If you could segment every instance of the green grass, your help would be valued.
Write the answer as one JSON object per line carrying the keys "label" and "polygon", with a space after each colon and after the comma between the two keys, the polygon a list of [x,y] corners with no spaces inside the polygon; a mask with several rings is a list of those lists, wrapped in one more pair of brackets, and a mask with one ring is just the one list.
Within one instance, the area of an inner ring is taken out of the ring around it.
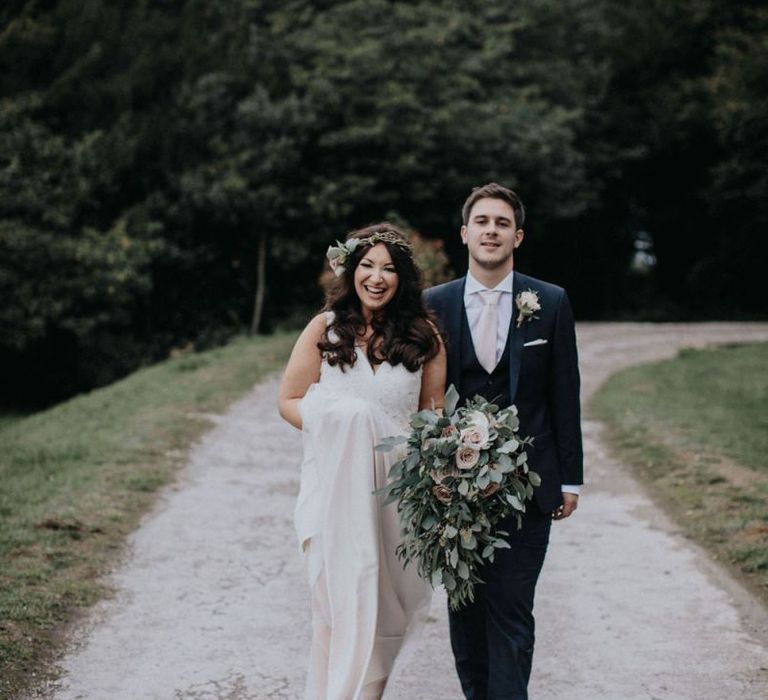
{"label": "green grass", "polygon": [[185,461],[188,445],[212,424],[205,414],[221,412],[267,374],[282,368],[295,338],[291,333],[266,338],[239,339],[225,347],[164,362],[139,371],[112,385],[78,397],[40,413],[21,417],[6,416],[0,423],[0,698],[15,697],[45,678],[61,645],[61,630],[82,609],[107,594],[99,578],[115,560],[126,537],[152,504],[157,491]]}
{"label": "green grass", "polygon": [[768,343],[684,351],[674,360],[630,368],[612,377],[595,396],[590,407],[592,415],[607,424],[609,439],[622,459],[635,467],[636,473],[691,537],[710,550],[714,557],[726,564],[768,604]]}

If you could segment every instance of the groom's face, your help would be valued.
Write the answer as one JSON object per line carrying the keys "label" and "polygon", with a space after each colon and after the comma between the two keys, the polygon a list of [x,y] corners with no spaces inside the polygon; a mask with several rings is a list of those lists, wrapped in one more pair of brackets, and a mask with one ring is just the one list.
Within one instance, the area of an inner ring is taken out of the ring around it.
{"label": "groom's face", "polygon": [[512,269],[514,249],[520,244],[523,238],[523,231],[517,228],[513,209],[506,201],[494,198],[481,198],[472,206],[467,224],[461,228],[462,241],[467,245],[470,258],[470,267],[478,266],[487,270]]}

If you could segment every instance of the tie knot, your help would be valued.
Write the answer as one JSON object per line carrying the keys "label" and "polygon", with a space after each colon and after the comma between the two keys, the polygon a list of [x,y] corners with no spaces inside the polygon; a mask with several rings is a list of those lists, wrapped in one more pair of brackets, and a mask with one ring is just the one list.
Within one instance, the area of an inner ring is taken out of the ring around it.
{"label": "tie knot", "polygon": [[496,290],[481,290],[480,292],[482,300],[486,306],[496,306],[501,292]]}

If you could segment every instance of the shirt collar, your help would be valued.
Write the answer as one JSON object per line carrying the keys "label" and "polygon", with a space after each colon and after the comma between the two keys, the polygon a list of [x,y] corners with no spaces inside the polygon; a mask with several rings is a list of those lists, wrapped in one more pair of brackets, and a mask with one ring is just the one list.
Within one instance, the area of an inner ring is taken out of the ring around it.
{"label": "shirt collar", "polygon": [[[465,298],[477,292],[486,290],[487,288],[474,278],[468,270],[467,274],[464,295]],[[512,294],[513,291],[513,282],[514,270],[512,270],[500,283],[493,288],[493,290]]]}

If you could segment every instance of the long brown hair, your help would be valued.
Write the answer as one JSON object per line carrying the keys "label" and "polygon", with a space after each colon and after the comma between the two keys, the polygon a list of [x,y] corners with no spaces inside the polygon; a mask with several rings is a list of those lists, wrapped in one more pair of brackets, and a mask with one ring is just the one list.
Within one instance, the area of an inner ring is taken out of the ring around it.
{"label": "long brown hair", "polygon": [[[436,355],[439,349],[436,326],[422,299],[421,275],[408,248],[389,241],[380,241],[387,248],[398,276],[398,286],[392,300],[370,320],[373,332],[368,342],[367,355],[372,365],[386,361],[394,366],[401,363],[412,373]],[[354,279],[355,270],[369,248],[369,244],[359,245],[346,261],[344,273],[327,289],[324,310],[334,312],[334,319],[328,326],[317,346],[331,366],[338,365],[343,369],[356,363],[355,345],[356,337],[365,333],[366,325],[360,300],[355,290]],[[350,232],[345,240],[369,238],[376,233],[389,232],[407,244],[407,239],[400,229],[388,222],[383,222]]]}

